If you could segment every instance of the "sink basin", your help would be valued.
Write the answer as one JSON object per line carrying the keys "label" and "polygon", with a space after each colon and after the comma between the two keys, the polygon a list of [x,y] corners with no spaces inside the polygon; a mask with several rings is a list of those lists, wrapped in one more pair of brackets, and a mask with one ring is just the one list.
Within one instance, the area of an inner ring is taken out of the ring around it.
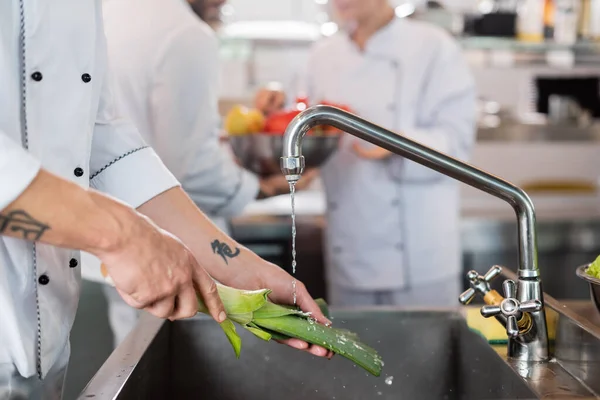
{"label": "sink basin", "polygon": [[190,320],[166,323],[145,314],[135,330],[115,352],[84,391],[81,398],[153,398],[241,400],[292,399],[526,399],[538,398],[525,382],[483,338],[469,330],[462,316],[455,311],[394,311],[334,312],[334,324],[358,332],[365,342],[374,347],[382,354],[385,364],[381,378],[375,378],[339,355],[330,361],[299,352],[285,346],[261,341],[249,333],[240,329],[243,343],[241,357],[237,359],[220,328],[211,320],[200,316]]}

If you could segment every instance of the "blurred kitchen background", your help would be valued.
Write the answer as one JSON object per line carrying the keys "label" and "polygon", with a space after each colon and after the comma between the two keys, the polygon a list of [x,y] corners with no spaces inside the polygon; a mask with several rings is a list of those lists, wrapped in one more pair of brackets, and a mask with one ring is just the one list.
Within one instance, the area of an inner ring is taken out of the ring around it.
{"label": "blurred kitchen background", "polygon": [[[533,198],[538,217],[540,262],[547,292],[559,298],[587,297],[585,285],[576,279],[574,269],[600,252],[600,200],[597,190],[600,174],[600,131],[597,118],[600,113],[600,0],[477,0],[411,1],[393,0],[397,16],[428,21],[450,31],[461,44],[476,79],[479,97],[479,119],[478,138],[471,163],[524,187]],[[235,104],[251,104],[257,88],[271,81],[279,81],[292,94],[300,85],[299,81],[311,45],[321,37],[333,34],[338,30],[327,0],[230,0],[222,9],[224,25],[220,28],[222,77],[220,109],[223,115]],[[463,185],[462,202],[465,270],[474,269],[485,272],[493,261],[515,269],[516,261],[516,233],[512,209],[502,201]],[[290,264],[290,242],[289,197],[282,196],[254,203],[244,215],[231,221],[235,238],[287,269]],[[314,296],[326,296],[320,240],[325,202],[317,182],[312,191],[301,193],[297,202],[299,214],[298,277],[306,283]]]}
{"label": "blurred kitchen background", "polygon": [[[597,119],[600,114],[600,0],[473,0],[413,1],[393,0],[398,17],[426,20],[449,30],[461,44],[476,79],[479,95],[479,124],[477,141],[471,163],[523,187],[533,199],[538,217],[539,262],[546,292],[560,299],[589,298],[588,287],[573,273],[578,266],[591,261],[600,253],[600,196],[597,188],[600,181],[600,126]],[[221,95],[220,110],[223,116],[237,103],[251,106],[256,89],[271,81],[281,82],[289,93],[298,89],[310,47],[320,37],[334,34],[338,30],[327,0],[230,0],[222,9],[223,24],[218,30],[221,42]],[[517,258],[517,244],[513,210],[502,200],[462,186],[462,224],[464,269],[486,272],[494,262],[515,270]],[[291,210],[289,196],[279,196],[250,204],[243,215],[230,221],[232,236],[262,256],[289,270],[291,265]],[[83,287],[88,296],[82,301],[73,333],[73,365],[78,365],[77,371],[70,371],[66,398],[73,398],[110,353],[110,333],[106,319],[105,301],[97,284],[86,282]],[[297,203],[298,221],[298,278],[304,282],[313,296],[326,298],[321,240],[324,223],[325,199],[317,181],[311,189],[298,194]],[[74,351],[90,345],[90,335],[97,339],[94,354]]]}

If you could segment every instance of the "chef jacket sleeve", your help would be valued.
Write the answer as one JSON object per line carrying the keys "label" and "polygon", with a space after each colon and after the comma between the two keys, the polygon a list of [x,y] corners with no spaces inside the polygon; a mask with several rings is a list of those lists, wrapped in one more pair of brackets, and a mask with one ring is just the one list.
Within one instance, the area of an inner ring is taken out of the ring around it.
{"label": "chef jacket sleeve", "polygon": [[238,165],[230,153],[220,144],[220,118],[218,108],[219,83],[218,60],[218,41],[208,26],[199,24],[181,30],[169,40],[153,70],[154,79],[151,98],[153,136],[155,140],[154,147],[167,166],[181,182],[183,188],[197,205],[210,215],[228,217],[239,213],[249,203],[255,199],[258,191],[258,180],[256,176]]}
{"label": "chef jacket sleeve", "polygon": [[26,189],[37,175],[41,167],[40,161],[35,158],[18,143],[12,139],[6,134],[0,131],[0,189],[0,211],[4,209],[20,196],[22,192]]}
{"label": "chef jacket sleeve", "polygon": [[[429,71],[421,100],[415,106],[416,118],[408,124],[403,124],[400,128],[401,134],[429,147],[464,161],[469,159],[476,135],[476,94],[475,83],[459,46],[450,38],[445,37],[439,43],[439,50],[428,67]],[[413,162],[394,156],[391,163],[396,164],[394,168],[396,177],[402,180],[428,180],[442,177],[438,173]]]}
{"label": "chef jacket sleeve", "polygon": [[115,197],[136,208],[164,191],[179,185],[176,179],[165,166],[153,149],[147,146],[134,126],[130,121],[120,116],[116,108],[110,85],[110,76],[103,84],[96,121],[94,127],[90,160],[90,183],[91,187]]}

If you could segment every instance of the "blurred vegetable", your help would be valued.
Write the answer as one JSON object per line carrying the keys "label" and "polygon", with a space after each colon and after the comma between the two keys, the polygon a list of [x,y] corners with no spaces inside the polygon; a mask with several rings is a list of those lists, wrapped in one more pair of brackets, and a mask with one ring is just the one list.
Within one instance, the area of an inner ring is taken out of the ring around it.
{"label": "blurred vegetable", "polygon": [[261,132],[264,128],[265,124],[265,117],[258,109],[250,109],[243,106],[237,105],[230,110],[225,119],[225,128],[229,135],[243,135]]}
{"label": "blurred vegetable", "polygon": [[600,279],[600,256],[598,256],[594,262],[587,268],[587,274],[597,279]]}
{"label": "blurred vegetable", "polygon": [[297,110],[293,110],[291,111],[282,111],[271,114],[266,120],[264,132],[266,133],[278,135],[283,135],[289,123],[301,112]]}

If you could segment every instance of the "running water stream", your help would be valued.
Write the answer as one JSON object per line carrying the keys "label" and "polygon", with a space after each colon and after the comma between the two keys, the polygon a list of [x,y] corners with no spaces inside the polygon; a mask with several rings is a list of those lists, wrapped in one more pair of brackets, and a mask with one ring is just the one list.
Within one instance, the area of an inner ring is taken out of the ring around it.
{"label": "running water stream", "polygon": [[[292,225],[292,272],[295,277],[296,265],[296,231],[295,208],[295,182],[290,182],[289,185],[290,189],[291,201],[292,213],[291,211]],[[296,298],[297,300],[296,292],[296,281],[295,278],[292,282],[293,290],[293,304],[296,305]]]}

